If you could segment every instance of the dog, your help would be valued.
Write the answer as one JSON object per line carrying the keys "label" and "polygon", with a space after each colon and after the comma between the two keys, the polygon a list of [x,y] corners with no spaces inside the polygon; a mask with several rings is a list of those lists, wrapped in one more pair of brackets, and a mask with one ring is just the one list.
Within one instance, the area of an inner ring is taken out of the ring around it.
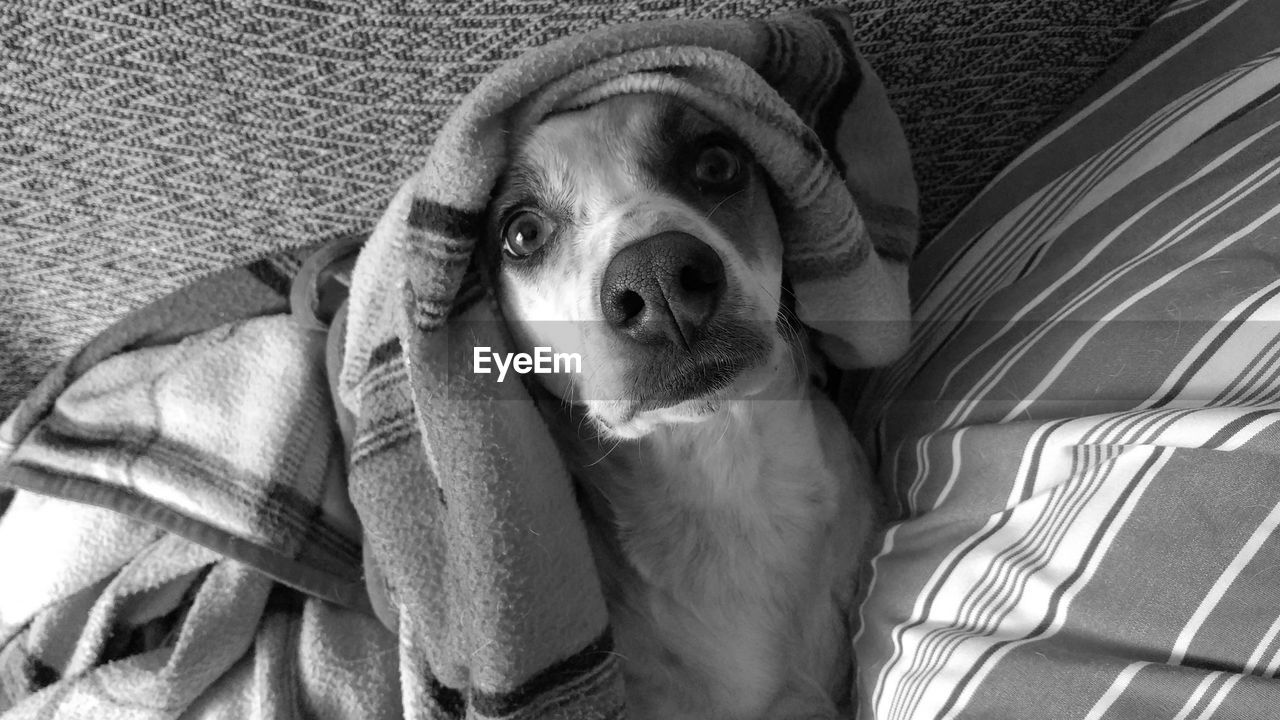
{"label": "dog", "polygon": [[876,503],[868,464],[836,408],[816,384],[822,368],[792,312],[783,275],[783,242],[773,210],[769,180],[740,140],[713,119],[672,96],[630,93],[552,115],[514,139],[512,158],[489,203],[486,232],[499,305],[517,349],[544,347],[581,356],[584,370],[537,375],[533,386],[575,478],[620,655],[630,717],[673,719],[838,718],[848,712],[852,664],[849,619],[859,567],[874,529]]}

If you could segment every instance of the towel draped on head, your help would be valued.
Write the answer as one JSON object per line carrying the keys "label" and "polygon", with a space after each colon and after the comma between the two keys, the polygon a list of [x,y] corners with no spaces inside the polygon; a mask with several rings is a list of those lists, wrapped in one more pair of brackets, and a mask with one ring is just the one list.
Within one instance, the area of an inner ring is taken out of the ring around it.
{"label": "towel draped on head", "polygon": [[733,130],[770,176],[784,247],[784,270],[796,294],[796,311],[832,364],[850,367],[886,362],[904,349],[909,330],[906,268],[916,237],[916,195],[905,141],[879,80],[854,49],[848,15],[828,9],[761,20],[669,20],[608,28],[541,47],[499,68],[476,87],[442,129],[424,165],[398,192],[357,261],[347,313],[340,399],[353,414],[350,489],[366,533],[365,559],[375,603],[398,632],[405,697],[471,716],[607,715],[619,709],[622,695],[605,608],[568,474],[524,385],[471,372],[474,347],[509,350],[491,290],[468,268],[484,231],[486,204],[510,157],[510,141],[551,113],[583,106],[623,93],[649,92],[675,96]]}

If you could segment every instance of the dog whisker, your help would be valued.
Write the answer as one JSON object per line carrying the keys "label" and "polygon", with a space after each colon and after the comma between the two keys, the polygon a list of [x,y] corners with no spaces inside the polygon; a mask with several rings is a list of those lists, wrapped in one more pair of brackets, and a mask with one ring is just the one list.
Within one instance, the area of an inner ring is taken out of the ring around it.
{"label": "dog whisker", "polygon": [[622,443],[622,439],[618,438],[610,448],[602,455],[594,461],[584,466],[586,468],[590,468],[595,466],[602,462],[612,454]]}
{"label": "dog whisker", "polygon": [[[726,422],[722,422],[722,431],[720,437],[718,441],[723,442],[727,436],[730,427],[730,423]],[[743,411],[745,412],[750,413],[750,407]]]}
{"label": "dog whisker", "polygon": [[779,298],[781,298],[783,293],[788,296],[794,301],[796,300],[796,296],[794,290],[785,283],[780,286]]}
{"label": "dog whisker", "polygon": [[780,331],[784,334],[787,348],[787,356],[790,362],[793,376],[802,380],[805,370],[803,343],[805,342],[804,332],[792,313],[784,309],[780,314],[781,324]]}
{"label": "dog whisker", "polygon": [[738,190],[728,195],[720,201],[705,214],[705,218],[709,220],[713,214],[729,201],[740,195],[745,191],[742,190]]}
{"label": "dog whisker", "polygon": [[752,276],[752,278],[765,294],[768,299],[780,307],[783,307],[780,294],[776,294],[757,277]]}
{"label": "dog whisker", "polygon": [[[786,357],[789,363],[791,376],[796,379],[802,379],[805,371],[802,352],[802,344],[804,340],[804,335],[796,317],[781,301],[781,293],[775,294],[756,277],[755,282],[770,300],[778,305],[779,309],[777,317],[779,331],[786,348]],[[791,292],[784,285],[780,285],[780,291]]]}

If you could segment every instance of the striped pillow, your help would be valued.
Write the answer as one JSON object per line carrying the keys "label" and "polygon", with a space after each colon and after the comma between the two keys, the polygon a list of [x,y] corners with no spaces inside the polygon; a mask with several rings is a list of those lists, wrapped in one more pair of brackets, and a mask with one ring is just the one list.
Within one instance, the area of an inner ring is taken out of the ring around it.
{"label": "striped pillow", "polygon": [[918,331],[910,355],[863,387],[857,422],[879,459],[892,522],[875,558],[857,639],[861,717],[894,720],[933,718],[1280,718],[1280,399],[1280,9],[1273,0],[1184,0],[1173,3],[1118,76],[1002,173],[919,257],[913,280]]}

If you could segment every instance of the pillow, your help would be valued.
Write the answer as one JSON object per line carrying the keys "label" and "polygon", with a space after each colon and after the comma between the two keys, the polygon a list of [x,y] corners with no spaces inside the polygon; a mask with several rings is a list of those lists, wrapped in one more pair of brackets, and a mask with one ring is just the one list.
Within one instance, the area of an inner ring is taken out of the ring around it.
{"label": "pillow", "polygon": [[908,357],[873,376],[862,390],[857,425],[879,460],[891,522],[876,555],[857,639],[861,717],[888,720],[935,718],[1137,718],[1272,717],[1280,704],[1280,406],[1280,26],[1272,0],[1175,2],[1128,67],[1013,163],[923,251],[914,269],[913,293],[918,332]]}

